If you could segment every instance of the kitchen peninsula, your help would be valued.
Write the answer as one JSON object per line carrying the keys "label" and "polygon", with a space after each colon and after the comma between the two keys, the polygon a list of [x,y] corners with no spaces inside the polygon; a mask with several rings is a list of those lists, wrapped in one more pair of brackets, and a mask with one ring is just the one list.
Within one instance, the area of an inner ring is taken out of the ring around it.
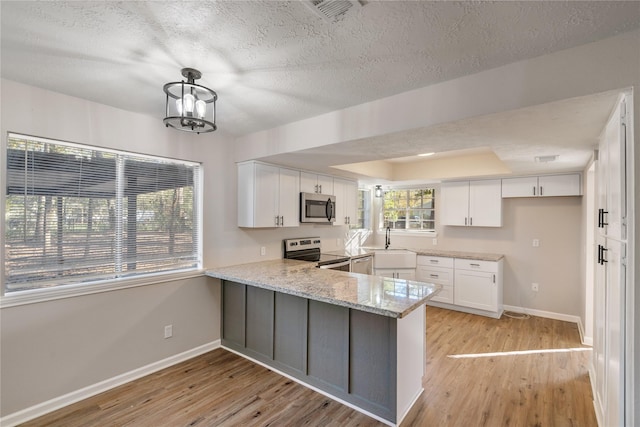
{"label": "kitchen peninsula", "polygon": [[314,263],[281,259],[210,269],[206,275],[222,280],[222,346],[264,365],[390,425],[399,424],[423,390],[422,379],[425,366],[425,302],[439,291],[440,285],[316,268]]}

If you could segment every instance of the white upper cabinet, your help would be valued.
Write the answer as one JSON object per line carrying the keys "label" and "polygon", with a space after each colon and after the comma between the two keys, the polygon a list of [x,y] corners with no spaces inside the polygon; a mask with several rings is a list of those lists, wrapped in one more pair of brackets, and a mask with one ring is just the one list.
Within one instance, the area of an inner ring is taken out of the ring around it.
{"label": "white upper cabinet", "polygon": [[330,176],[306,172],[300,172],[300,191],[307,193],[317,193],[329,195],[335,195],[334,190],[334,178]]}
{"label": "white upper cabinet", "polygon": [[579,172],[574,174],[550,175],[507,178],[502,179],[502,198],[527,197],[541,197],[564,196],[577,196],[581,195],[581,181]]}
{"label": "white upper cabinet", "polygon": [[358,195],[356,182],[337,178],[334,178],[333,185],[334,194],[336,197],[336,219],[334,225],[349,225],[357,223],[357,199]]}
{"label": "white upper cabinet", "polygon": [[238,163],[238,226],[258,228],[265,227],[294,227],[299,225],[299,186],[300,180],[299,171],[255,162]]}
{"label": "white upper cabinet", "polygon": [[468,181],[442,182],[441,187],[440,216],[442,225],[498,227],[502,226],[501,180],[492,180]]}

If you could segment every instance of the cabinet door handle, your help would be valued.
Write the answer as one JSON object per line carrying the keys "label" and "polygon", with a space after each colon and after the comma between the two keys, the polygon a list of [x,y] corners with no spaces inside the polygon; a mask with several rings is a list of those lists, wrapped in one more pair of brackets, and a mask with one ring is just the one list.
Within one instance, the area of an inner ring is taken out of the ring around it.
{"label": "cabinet door handle", "polygon": [[467,226],[467,217],[465,217],[465,224],[463,225]]}
{"label": "cabinet door handle", "polygon": [[322,185],[319,185],[319,193],[322,193]]}
{"label": "cabinet door handle", "polygon": [[536,186],[533,186],[533,194],[535,197],[536,193]]}
{"label": "cabinet door handle", "polygon": [[279,217],[281,218],[280,225],[283,226],[284,226],[284,216]]}
{"label": "cabinet door handle", "polygon": [[493,278],[493,283],[496,283],[496,277],[494,273]]}
{"label": "cabinet door handle", "polygon": [[610,212],[606,211],[602,210],[602,228],[604,228],[604,226],[609,225],[606,221],[605,223],[605,215],[609,213]]}
{"label": "cabinet door handle", "polygon": [[472,217],[470,217],[469,220],[469,225],[472,226]]}
{"label": "cabinet door handle", "polygon": [[603,246],[601,248],[602,253],[601,258],[601,263],[603,266],[605,262],[606,263],[609,261],[604,258],[605,255],[604,251],[605,252],[609,250]]}
{"label": "cabinet door handle", "polygon": [[598,210],[598,228],[602,228],[602,223],[603,209],[601,208],[599,209]]}
{"label": "cabinet door handle", "polygon": [[543,196],[543,188],[544,187],[540,186],[540,196]]}

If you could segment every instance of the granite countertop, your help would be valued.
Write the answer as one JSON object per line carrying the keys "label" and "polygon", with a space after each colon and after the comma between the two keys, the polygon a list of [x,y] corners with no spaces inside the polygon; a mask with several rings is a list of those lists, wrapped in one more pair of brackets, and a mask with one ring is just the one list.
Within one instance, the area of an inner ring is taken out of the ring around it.
{"label": "granite countertop", "polygon": [[[388,248],[389,251],[396,250],[408,250],[414,252],[418,255],[432,256],[454,258],[496,262],[504,258],[503,254],[457,251],[423,248],[399,247]],[[384,248],[379,248],[367,247],[369,248],[362,248],[370,253],[374,253],[377,251],[384,251]]]}
{"label": "granite countertop", "polygon": [[449,251],[434,249],[417,249],[407,248],[407,249],[415,252],[419,255],[433,256],[475,260],[484,261],[489,261],[496,262],[504,258],[503,254],[486,253],[482,253],[458,251]]}
{"label": "granite countertop", "polygon": [[317,268],[314,263],[283,259],[279,259],[210,269],[205,272],[207,276],[231,281],[328,303],[394,318],[402,318],[423,304],[441,289],[440,285],[407,280],[382,277]]}
{"label": "granite countertop", "polygon": [[341,256],[339,257],[360,258],[366,256],[373,255],[374,251],[369,249],[361,248],[355,249],[349,249],[330,251],[326,252],[322,252],[323,254]]}

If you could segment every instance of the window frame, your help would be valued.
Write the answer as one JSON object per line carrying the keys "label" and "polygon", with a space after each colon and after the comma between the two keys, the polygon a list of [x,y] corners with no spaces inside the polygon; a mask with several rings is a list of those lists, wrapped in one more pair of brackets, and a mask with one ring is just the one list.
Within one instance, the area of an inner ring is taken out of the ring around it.
{"label": "window frame", "polygon": [[[0,307],[11,306],[116,290],[165,282],[203,275],[203,196],[204,169],[201,162],[173,158],[102,147],[28,135],[15,132],[6,132],[1,144],[1,148],[4,154],[0,163],[0,185],[2,189],[0,212],[2,216],[0,223],[0,233],[2,244],[0,250],[2,260],[0,264]],[[180,164],[195,168],[193,172],[193,205],[191,210],[194,223],[192,232],[197,241],[193,242],[194,254],[193,266],[162,271],[129,272],[125,275],[103,278],[95,278],[84,281],[74,278],[67,283],[60,281],[52,281],[53,285],[7,292],[6,259],[6,222],[8,173],[7,152],[11,138],[28,140],[108,153],[134,159],[149,159],[150,161],[174,164]]]}
{"label": "window frame", "polygon": [[[407,228],[406,226],[409,222],[405,220],[405,228],[390,228],[390,233],[412,234],[425,236],[426,235],[435,237],[437,234],[437,219],[436,199],[437,187],[433,184],[426,184],[422,186],[414,186],[391,187],[384,189],[381,199],[379,214],[378,227],[377,231],[380,233],[386,231],[385,222],[385,208],[384,203],[386,193],[390,191],[404,191],[408,192],[413,191],[418,191],[430,189],[432,192],[433,208],[427,210],[433,211],[433,229],[423,229]],[[425,208],[411,208],[407,206],[406,211],[421,209],[425,210]]]}
{"label": "window frame", "polygon": [[[357,193],[356,206],[356,210],[358,214],[358,224],[349,227],[350,230],[367,230],[371,231],[373,227],[372,215],[373,213],[373,206],[371,196],[372,193],[370,189],[366,188],[358,188]],[[359,219],[360,217],[360,213],[362,213],[362,227],[360,227]],[[360,200],[362,200],[362,209],[360,206]]]}

